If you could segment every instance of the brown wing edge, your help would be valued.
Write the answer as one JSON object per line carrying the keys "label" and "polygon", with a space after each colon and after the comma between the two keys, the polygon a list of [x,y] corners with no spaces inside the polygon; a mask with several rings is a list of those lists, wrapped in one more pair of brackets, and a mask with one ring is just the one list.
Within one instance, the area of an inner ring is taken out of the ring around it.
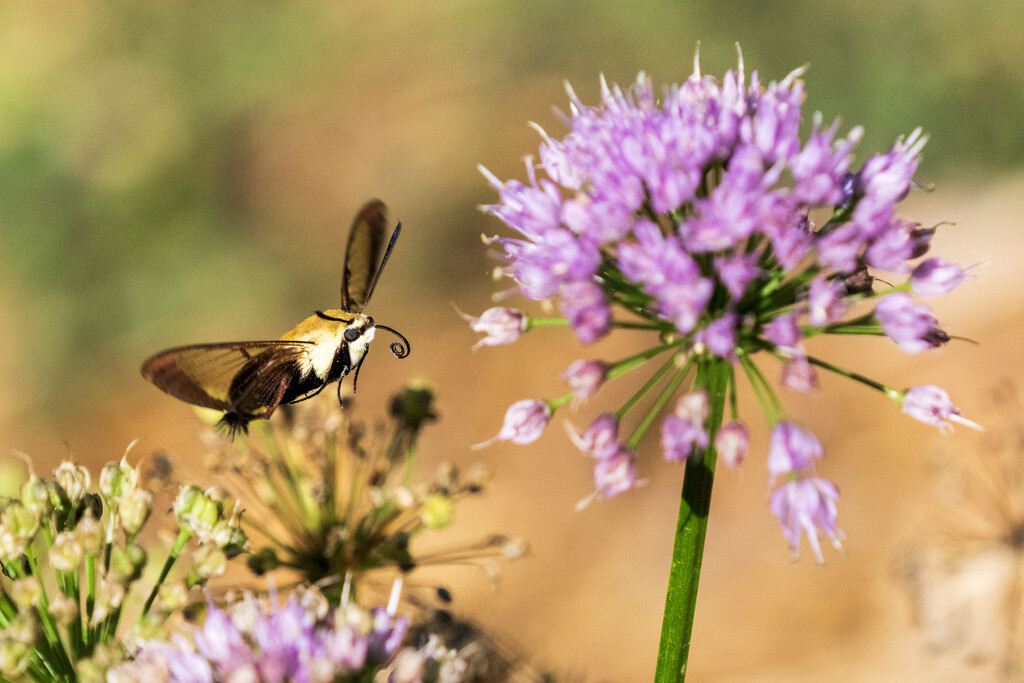
{"label": "brown wing edge", "polygon": [[[367,292],[379,263],[386,239],[387,217],[387,208],[383,201],[373,198],[361,208],[353,222],[346,246],[345,260],[341,286],[341,309],[347,312],[360,312],[364,305]],[[368,238],[366,264],[359,264],[366,269],[360,291],[351,291],[352,266],[351,259],[355,256],[352,252],[353,242],[364,231],[363,224]]]}
{"label": "brown wing edge", "polygon": [[[247,353],[247,349],[266,348],[276,346],[298,347],[310,345],[312,342],[272,340],[274,341],[221,343],[192,345],[172,348],[156,354],[145,361],[141,367],[141,375],[162,391],[178,399],[197,406],[224,411],[233,411],[237,408],[224,400],[213,397],[200,381],[181,366],[177,361],[182,353],[207,351],[212,352],[238,351],[243,365],[251,356]],[[223,390],[226,395],[230,386],[224,386]]]}

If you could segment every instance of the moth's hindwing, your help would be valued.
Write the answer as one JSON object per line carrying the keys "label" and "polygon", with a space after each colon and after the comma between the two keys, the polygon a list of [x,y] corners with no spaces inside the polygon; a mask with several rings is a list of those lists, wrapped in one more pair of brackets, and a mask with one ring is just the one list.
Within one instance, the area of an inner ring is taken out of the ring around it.
{"label": "moth's hindwing", "polygon": [[370,294],[381,259],[387,236],[387,216],[385,204],[379,200],[370,200],[358,213],[352,225],[347,245],[341,289],[341,308],[348,312],[360,312],[365,305]]}
{"label": "moth's hindwing", "polygon": [[142,366],[142,375],[163,391],[179,399],[198,406],[237,413],[252,418],[273,412],[290,384],[295,378],[301,358],[310,351],[312,343],[292,340],[286,341],[235,342],[186,346],[169,349],[150,358]]}

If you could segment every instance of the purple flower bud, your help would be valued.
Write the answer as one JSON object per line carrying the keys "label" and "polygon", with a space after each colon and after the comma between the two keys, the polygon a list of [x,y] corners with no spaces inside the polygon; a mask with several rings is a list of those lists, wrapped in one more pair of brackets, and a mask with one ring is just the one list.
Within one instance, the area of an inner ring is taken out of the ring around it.
{"label": "purple flower bud", "polygon": [[577,447],[584,453],[598,459],[606,458],[613,455],[619,450],[618,439],[618,420],[613,413],[605,413],[598,416],[590,425],[582,437],[579,436],[569,427],[569,436]]}
{"label": "purple flower bud", "polygon": [[912,236],[915,224],[897,219],[875,238],[865,253],[865,261],[872,267],[892,272],[906,272],[908,267],[906,262],[912,258],[914,247]]}
{"label": "purple flower bud", "polygon": [[775,427],[771,436],[768,460],[768,470],[773,480],[779,476],[807,470],[813,466],[813,461],[822,457],[823,451],[821,444],[814,435],[788,422],[780,422]]}
{"label": "purple flower bud", "polygon": [[853,273],[857,268],[857,259],[866,244],[864,235],[858,226],[853,223],[847,223],[817,239],[817,246],[820,261],[840,273]]}
{"label": "purple flower bud", "polygon": [[953,428],[950,422],[957,422],[978,429],[982,429],[979,425],[962,417],[962,412],[953,405],[946,391],[937,386],[931,385],[923,385],[908,389],[902,396],[901,403],[903,412],[912,417],[927,424],[938,427],[944,432],[952,432]]}
{"label": "purple flower bud", "polygon": [[892,205],[901,200],[908,193],[914,173],[920,160],[920,153],[928,137],[921,135],[921,129],[915,129],[906,140],[901,139],[896,142],[891,150],[885,154],[875,155],[866,160],[859,174],[859,191],[867,198]]}
{"label": "purple flower bud", "polygon": [[939,327],[929,308],[923,305],[914,305],[910,296],[902,291],[884,296],[876,305],[875,316],[881,325],[885,334],[896,343],[907,353],[917,353],[937,347],[949,340],[949,336]]}
{"label": "purple flower bud", "polygon": [[610,456],[599,460],[594,469],[594,477],[598,495],[606,499],[613,497],[633,487],[636,479],[636,473],[635,456],[630,452],[623,449],[616,452]]}
{"label": "purple flower bud", "polygon": [[758,254],[753,252],[746,255],[734,254],[724,257],[715,258],[715,265],[718,276],[729,292],[731,301],[735,303],[741,299],[748,286],[754,279],[758,272],[757,264]]}
{"label": "purple flower bud", "polygon": [[224,611],[220,609],[208,599],[206,619],[202,628],[194,633],[194,642],[199,653],[215,664],[220,671],[232,671],[251,660],[252,654],[249,646],[236,626]]}
{"label": "purple flower bud", "polygon": [[809,393],[818,389],[818,383],[817,374],[805,355],[799,354],[792,357],[783,367],[781,379],[781,384],[791,390],[803,393]]}
{"label": "purple flower bud", "polygon": [[474,448],[482,448],[496,441],[509,441],[515,444],[522,445],[528,444],[538,439],[550,420],[551,411],[547,403],[541,400],[523,400],[515,403],[507,410],[502,427],[498,434],[490,439],[474,446]]}
{"label": "purple flower bud", "polygon": [[608,333],[611,321],[611,313],[605,293],[597,283],[587,280],[578,280],[562,286],[560,297],[561,308],[576,336],[584,343],[593,343]]}
{"label": "purple flower bud", "polygon": [[747,452],[749,445],[749,433],[747,427],[741,422],[735,421],[726,424],[720,429],[715,439],[715,447],[722,462],[731,468],[736,468],[741,464]]}
{"label": "purple flower bud", "polygon": [[526,329],[527,317],[524,313],[515,309],[500,307],[493,307],[483,312],[480,317],[473,317],[461,313],[462,317],[470,322],[470,328],[475,332],[485,333],[485,337],[478,341],[474,347],[510,344],[518,339]]}
{"label": "purple flower bud", "polygon": [[499,192],[500,200],[498,204],[482,207],[485,211],[489,212],[531,240],[537,240],[550,230],[558,228],[562,199],[556,184],[550,181],[542,181],[538,186],[532,163],[528,158],[527,169],[531,182],[531,187],[513,179],[503,184],[482,166],[478,168]]}
{"label": "purple flower bud", "polygon": [[838,121],[834,122],[830,128],[824,131],[820,130],[820,116],[816,116],[811,134],[802,151],[790,160],[790,168],[796,182],[793,192],[793,198],[800,203],[812,206],[836,205],[843,202],[843,182],[847,175],[852,147],[859,141],[863,134],[863,129],[858,126],[851,131],[846,139],[833,146],[833,140],[838,127]]}
{"label": "purple flower bud", "polygon": [[836,527],[838,490],[832,482],[818,477],[788,482],[771,494],[770,506],[773,513],[778,517],[782,527],[782,531],[791,548],[794,559],[798,558],[801,531],[805,534],[818,562],[824,561],[820,546],[819,535],[824,533],[830,540],[835,548],[841,547],[842,532]]}
{"label": "purple flower bud", "polygon": [[708,396],[705,391],[698,391],[679,397],[674,414],[668,416],[663,420],[661,442],[665,459],[672,462],[682,462],[693,453],[694,446],[706,448],[709,441],[706,429],[706,422],[709,410]]}
{"label": "purple flower bud", "polygon": [[719,318],[709,323],[707,327],[696,335],[696,340],[705,346],[711,353],[722,358],[729,359],[735,358],[735,349],[737,342],[737,334],[736,330],[737,316],[733,313],[725,313]]}
{"label": "purple flower bud", "polygon": [[562,380],[566,382],[573,391],[575,399],[582,401],[591,398],[601,387],[607,376],[607,365],[601,360],[579,360],[572,363],[562,375]]}
{"label": "purple flower bud", "polygon": [[910,277],[911,287],[914,294],[924,297],[937,297],[946,294],[967,279],[967,271],[956,264],[940,258],[929,258],[917,265],[912,272]]}
{"label": "purple flower bud", "polygon": [[808,304],[808,321],[812,326],[821,327],[840,320],[849,308],[849,304],[841,298],[845,292],[843,281],[829,281],[822,278],[815,278],[810,282]]}
{"label": "purple flower bud", "polygon": [[792,350],[796,349],[803,337],[797,322],[797,315],[790,313],[785,313],[774,318],[764,326],[764,337],[779,348],[785,350]]}

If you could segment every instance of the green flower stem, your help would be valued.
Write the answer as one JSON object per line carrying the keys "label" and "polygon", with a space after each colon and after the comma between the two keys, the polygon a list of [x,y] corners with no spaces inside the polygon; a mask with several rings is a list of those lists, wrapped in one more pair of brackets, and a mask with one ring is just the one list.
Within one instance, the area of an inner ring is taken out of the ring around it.
{"label": "green flower stem", "polygon": [[536,318],[528,315],[524,331],[528,331],[536,327],[561,326],[567,326],[570,322],[564,318]]}
{"label": "green flower stem", "polygon": [[715,436],[723,421],[727,390],[732,371],[729,361],[716,358],[704,358],[698,361],[694,387],[708,391],[709,403],[708,431],[709,445],[705,448],[696,450],[697,458],[687,458],[674,546],[655,679],[658,683],[681,682],[685,680],[706,533],[717,454],[714,445]]}
{"label": "green flower stem", "polygon": [[615,362],[611,364],[607,372],[606,381],[613,379],[641,366],[649,360],[666,351],[675,347],[679,346],[684,342],[680,341],[675,343],[662,345],[645,351]]}
{"label": "green flower stem", "polygon": [[738,353],[738,357],[764,413],[771,425],[782,419],[785,413],[769,382],[747,353]]}
{"label": "green flower stem", "polygon": [[634,451],[647,430],[659,415],[665,405],[676,391],[689,373],[692,363],[692,359],[678,369],[667,386],[657,398],[625,444],[629,450]]}
{"label": "green flower stem", "polygon": [[620,422],[624,417],[642,397],[646,395],[676,363],[675,356],[666,361],[636,393],[628,400],[624,404],[616,413],[616,417]]}
{"label": "green flower stem", "polygon": [[90,652],[95,642],[94,638],[96,634],[96,630],[91,626],[95,603],[97,573],[96,570],[96,555],[89,554],[85,557],[86,605],[86,617],[84,621],[83,638],[83,643],[86,649],[85,652]]}
{"label": "green flower stem", "polygon": [[[52,666],[60,671],[63,680],[73,680],[73,668],[65,648],[62,642],[50,608],[47,593],[42,581],[39,581],[40,591],[37,609],[43,628],[49,653],[46,658]],[[37,577],[42,577],[35,552],[30,548],[26,550],[25,556],[28,560],[31,574]]]}
{"label": "green flower stem", "polygon": [[169,573],[171,568],[183,549],[186,543],[193,533],[185,528],[180,528],[178,536],[161,570],[159,577],[145,603],[137,623],[141,623],[148,614],[151,607],[158,593],[158,590]]}
{"label": "green flower stem", "polygon": [[855,372],[832,364],[812,356],[807,356],[807,359],[810,364],[823,368],[840,375],[864,384],[874,389],[881,391],[892,398],[897,399],[900,392],[890,388],[883,384],[865,376]]}

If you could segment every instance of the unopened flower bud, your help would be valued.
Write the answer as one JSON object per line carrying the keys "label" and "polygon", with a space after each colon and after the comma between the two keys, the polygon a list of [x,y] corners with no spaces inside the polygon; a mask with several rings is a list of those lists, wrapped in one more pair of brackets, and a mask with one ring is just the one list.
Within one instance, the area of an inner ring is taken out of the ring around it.
{"label": "unopened flower bud", "polygon": [[182,488],[174,503],[174,511],[180,526],[197,535],[208,534],[222,516],[223,509],[220,503],[212,499],[195,485],[189,485]]}
{"label": "unopened flower bud", "polygon": [[38,625],[33,612],[20,612],[13,620],[0,634],[0,672],[9,678],[20,679],[21,675],[28,664],[33,651],[32,646],[38,634]]}
{"label": "unopened flower bud", "polygon": [[39,529],[40,523],[39,515],[34,511],[24,506],[19,501],[10,501],[0,514],[0,560],[5,561],[13,560],[21,556]]}
{"label": "unopened flower bud", "polygon": [[497,441],[508,441],[520,445],[528,444],[538,439],[551,418],[551,409],[545,401],[539,400],[524,400],[513,404],[506,413],[502,428],[496,436],[489,440],[474,446],[474,448],[481,448]]}
{"label": "unopened flower bud", "polygon": [[120,463],[108,462],[101,471],[99,481],[99,488],[102,495],[109,505],[116,506],[132,478],[132,469],[123,461]]}
{"label": "unopened flower bud", "polygon": [[603,384],[607,377],[608,368],[607,364],[599,360],[577,360],[570,365],[560,378],[569,385],[573,392],[574,398],[578,401],[584,401],[596,394]]}
{"label": "unopened flower bud", "polygon": [[57,591],[50,597],[49,610],[59,624],[66,626],[79,619],[79,605],[77,601],[65,595],[61,591]]}
{"label": "unopened flower bud", "polygon": [[13,582],[10,589],[10,593],[11,597],[18,606],[23,609],[34,607],[38,604],[41,593],[41,586],[38,578],[34,576],[27,576]]}
{"label": "unopened flower bud", "polygon": [[149,516],[152,508],[152,494],[138,487],[129,487],[121,496],[119,508],[121,525],[128,538],[133,538],[142,528]]}
{"label": "unopened flower bud", "polygon": [[775,427],[771,437],[768,461],[768,469],[772,478],[807,469],[811,466],[814,460],[822,457],[823,451],[821,444],[814,435],[788,422],[780,422]]}
{"label": "unopened flower bud", "polygon": [[470,328],[475,332],[485,333],[485,337],[478,341],[474,347],[504,345],[514,342],[525,332],[528,319],[524,313],[515,309],[500,307],[493,307],[483,312],[480,317],[474,317],[459,313],[465,319],[470,322]]}
{"label": "unopened flower bud", "polygon": [[193,556],[193,561],[189,576],[188,583],[192,585],[203,584],[213,577],[222,575],[226,571],[227,563],[227,558],[224,552],[218,547],[211,543],[203,543],[196,551]]}
{"label": "unopened flower bud", "polygon": [[82,547],[85,554],[93,556],[97,555],[102,547],[104,542],[104,530],[101,524],[93,515],[91,511],[87,511],[78,522],[75,527],[74,532],[75,537]]}
{"label": "unopened flower bud", "polygon": [[636,466],[634,454],[624,449],[609,457],[599,460],[594,469],[594,477],[597,491],[601,497],[608,499],[632,488],[636,479]]}
{"label": "unopened flower bud", "polygon": [[66,460],[60,464],[54,472],[54,477],[57,483],[66,494],[72,505],[77,506],[83,499],[91,483],[91,478],[87,469]]}
{"label": "unopened flower bud", "polygon": [[425,527],[429,529],[436,530],[442,529],[450,525],[453,519],[454,511],[454,502],[449,498],[438,495],[430,495],[423,502],[421,510],[421,519]]}
{"label": "unopened flower bud", "polygon": [[962,412],[953,405],[947,392],[938,386],[930,385],[923,385],[906,390],[902,396],[901,403],[903,412],[920,421],[937,427],[944,432],[952,432],[953,428],[951,422],[956,422],[980,430],[980,426],[973,422],[962,417]]}
{"label": "unopened flower bud", "polygon": [[90,622],[94,626],[101,622],[114,610],[119,608],[125,595],[125,588],[117,578],[108,572],[101,577],[97,584],[96,600]]}
{"label": "unopened flower bud", "polygon": [[162,584],[158,590],[158,603],[161,610],[168,612],[172,612],[185,606],[188,602],[188,596],[189,590],[184,581],[176,581]]}
{"label": "unopened flower bud", "polygon": [[84,555],[84,549],[73,532],[61,532],[55,538],[52,546],[49,550],[49,562],[56,569],[60,571],[77,571]]}
{"label": "unopened flower bud", "polygon": [[944,295],[952,290],[968,278],[968,272],[958,264],[939,258],[930,258],[923,261],[915,267],[911,274],[910,280],[913,293],[922,297],[936,297]]}
{"label": "unopened flower bud", "polygon": [[45,518],[53,511],[53,505],[50,499],[48,488],[45,481],[34,475],[32,475],[22,486],[20,490],[20,500],[25,507],[36,512],[40,518]]}
{"label": "unopened flower bud", "polygon": [[731,468],[738,467],[742,462],[747,452],[749,445],[749,434],[746,426],[740,422],[730,422],[721,428],[715,438],[715,445],[719,457],[725,465]]}
{"label": "unopened flower bud", "polygon": [[139,578],[147,560],[147,554],[144,548],[133,542],[125,546],[113,546],[111,553],[110,571],[122,584],[126,585]]}

